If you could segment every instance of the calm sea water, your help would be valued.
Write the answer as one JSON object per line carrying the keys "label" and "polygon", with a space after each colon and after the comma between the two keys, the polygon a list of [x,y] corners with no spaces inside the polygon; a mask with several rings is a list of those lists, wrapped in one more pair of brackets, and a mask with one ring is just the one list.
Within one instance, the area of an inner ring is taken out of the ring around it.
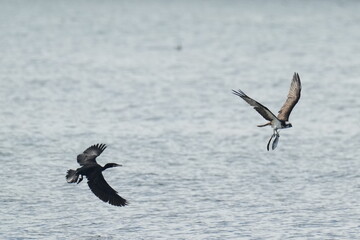
{"label": "calm sea water", "polygon": [[[0,6],[0,154],[1,158],[0,239],[360,239],[360,129],[358,124],[360,117],[360,17],[359,1],[84,1],[1,1]],[[67,184],[65,180],[66,169],[77,167],[76,155],[94,143],[106,143],[108,147],[98,160],[101,165],[110,162],[122,163],[124,167],[107,170],[104,174],[109,184],[131,203],[127,207],[119,208],[103,203],[92,194],[85,181],[78,185]],[[257,128],[264,120],[242,100],[231,94],[231,89],[241,89],[276,113],[285,100],[294,71],[299,72],[303,86],[302,97],[291,115],[292,128],[281,131],[280,143],[275,151],[266,152],[266,143],[272,132],[270,128]]]}

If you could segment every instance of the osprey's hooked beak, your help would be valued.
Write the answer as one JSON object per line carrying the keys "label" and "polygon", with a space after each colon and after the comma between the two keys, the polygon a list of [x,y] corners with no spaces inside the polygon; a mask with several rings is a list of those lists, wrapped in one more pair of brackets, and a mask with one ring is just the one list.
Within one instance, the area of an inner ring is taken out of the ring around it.
{"label": "osprey's hooked beak", "polygon": [[286,128],[291,128],[292,126],[292,124],[288,122],[286,122],[285,127]]}

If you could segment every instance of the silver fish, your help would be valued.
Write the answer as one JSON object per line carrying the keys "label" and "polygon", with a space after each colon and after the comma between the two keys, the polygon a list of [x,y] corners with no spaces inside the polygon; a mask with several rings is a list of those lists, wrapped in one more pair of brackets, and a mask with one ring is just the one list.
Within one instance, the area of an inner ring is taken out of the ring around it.
{"label": "silver fish", "polygon": [[276,135],[272,145],[272,150],[274,150],[277,146],[280,136],[278,135]]}

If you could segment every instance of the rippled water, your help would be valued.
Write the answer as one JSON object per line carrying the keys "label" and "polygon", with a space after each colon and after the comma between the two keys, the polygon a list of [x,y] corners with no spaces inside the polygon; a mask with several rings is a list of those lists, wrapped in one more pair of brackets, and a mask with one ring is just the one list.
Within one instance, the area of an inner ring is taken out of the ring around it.
{"label": "rippled water", "polygon": [[[360,14],[360,3],[355,1],[47,1],[2,1],[0,9],[0,141],[1,169],[0,216],[0,239],[356,239],[360,238],[360,163],[359,159],[360,79]],[[77,167],[76,155],[98,141],[109,145],[98,160],[100,164],[116,162],[125,166],[104,171],[105,178],[131,205],[119,208],[103,203],[92,194],[85,181],[78,185],[67,184],[64,177],[67,169]],[[266,143],[272,132],[269,128],[257,128],[264,120],[242,100],[231,94],[231,89],[240,89],[276,112],[285,100],[292,74],[299,71],[303,86],[302,97],[290,117],[294,128],[281,131],[281,138],[276,151],[266,152]]]}

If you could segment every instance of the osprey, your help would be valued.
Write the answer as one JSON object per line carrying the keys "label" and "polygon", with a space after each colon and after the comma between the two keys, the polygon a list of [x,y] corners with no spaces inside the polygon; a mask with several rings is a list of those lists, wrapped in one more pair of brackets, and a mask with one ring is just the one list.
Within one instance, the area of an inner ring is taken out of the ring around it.
{"label": "osprey", "polygon": [[276,148],[280,136],[278,132],[279,129],[288,128],[292,127],[292,124],[288,122],[290,113],[299,100],[301,91],[301,84],[299,74],[295,72],[293,77],[288,95],[286,100],[284,104],[281,108],[277,117],[266,107],[248,96],[240,90],[236,91],[232,90],[234,94],[240,97],[244,100],[250,105],[264,118],[270,122],[257,126],[262,127],[270,125],[273,129],[273,134],[269,140],[267,147],[268,152],[269,150],[269,146],[273,137],[274,139],[272,146],[272,151]]}

